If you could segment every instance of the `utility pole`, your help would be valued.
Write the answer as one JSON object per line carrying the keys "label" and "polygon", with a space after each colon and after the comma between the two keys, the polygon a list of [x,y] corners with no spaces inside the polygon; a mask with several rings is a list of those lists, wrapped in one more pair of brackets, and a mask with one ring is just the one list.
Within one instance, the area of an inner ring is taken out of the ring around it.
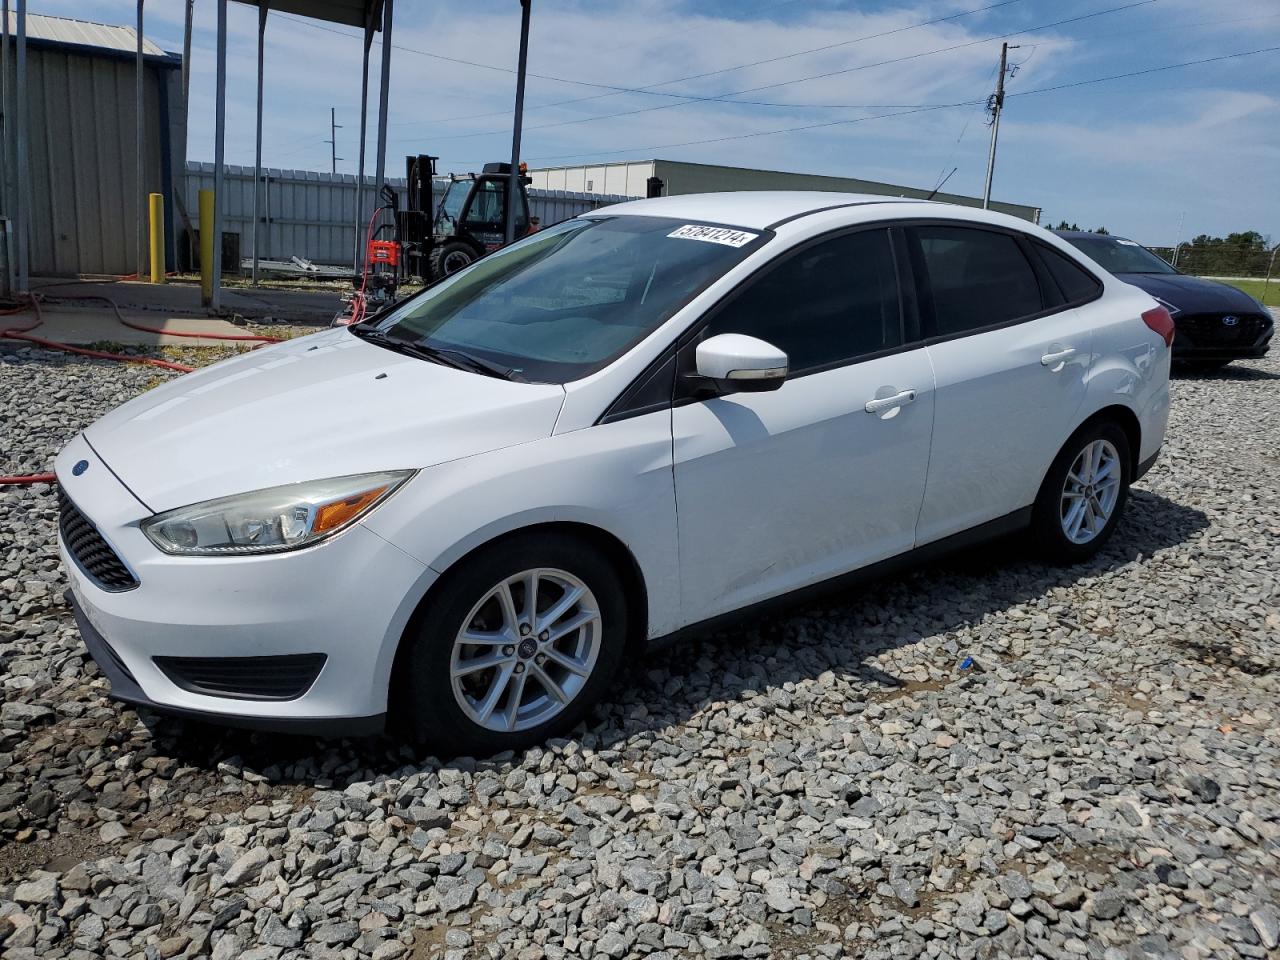
{"label": "utility pole", "polygon": [[335,123],[336,115],[335,108],[331,106],[331,136],[329,140],[325,141],[331,145],[331,169],[332,173],[336,174],[336,165],[337,161],[346,158],[340,158],[336,156],[336,130],[343,127]]}
{"label": "utility pole", "polygon": [[517,216],[516,206],[520,193],[520,160],[523,114],[531,7],[531,0],[520,0],[522,13],[514,113],[512,148],[505,218],[505,243],[513,243]]}
{"label": "utility pole", "polygon": [[1017,49],[1018,45],[1010,46],[1006,41],[1002,46],[996,89],[988,103],[988,109],[992,115],[991,125],[992,129],[983,202],[983,209],[989,209],[994,170],[1000,118],[1005,98],[1004,83],[1007,70],[1007,54],[1010,49]]}

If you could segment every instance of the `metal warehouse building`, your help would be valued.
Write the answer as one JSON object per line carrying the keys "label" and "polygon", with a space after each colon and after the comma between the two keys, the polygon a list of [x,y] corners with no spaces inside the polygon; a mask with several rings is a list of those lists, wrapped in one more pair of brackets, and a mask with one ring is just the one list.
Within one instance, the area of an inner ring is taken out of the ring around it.
{"label": "metal warehouse building", "polygon": [[25,106],[28,117],[25,210],[28,233],[28,257],[30,274],[129,274],[137,271],[141,200],[150,191],[165,195],[169,264],[173,264],[173,241],[177,233],[174,200],[184,172],[186,122],[181,83],[181,59],[144,40],[144,96],[145,140],[143,181],[139,190],[135,117],[137,36],[134,29],[32,14],[27,15],[27,74],[25,87],[17,87],[13,41],[18,19],[10,14],[4,88],[5,125],[3,196],[0,212],[12,218],[17,186],[17,146],[11,114]]}
{"label": "metal warehouse building", "polygon": [[[537,188],[623,195],[633,197],[649,197],[649,182],[653,177],[662,182],[653,186],[665,195],[746,190],[807,190],[862,193],[923,199],[929,196],[929,190],[852,178],[653,159],[653,160],[533,169],[528,172]],[[1041,208],[992,200],[991,208],[1035,223],[1039,222]],[[933,199],[968,206],[981,207],[980,198],[938,192]]]}

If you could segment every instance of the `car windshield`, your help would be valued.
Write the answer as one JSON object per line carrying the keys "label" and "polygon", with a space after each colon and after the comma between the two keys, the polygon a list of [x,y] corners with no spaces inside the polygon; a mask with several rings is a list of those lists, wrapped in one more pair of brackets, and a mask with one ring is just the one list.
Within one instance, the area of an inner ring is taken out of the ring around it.
{"label": "car windshield", "polygon": [[692,224],[669,218],[616,216],[571,220],[539,232],[489,256],[416,296],[375,323],[376,337],[386,344],[445,351],[507,370],[512,379],[564,383],[601,369],[671,317],[679,308],[744,257],[763,234],[731,227]]}
{"label": "car windshield", "polygon": [[1178,272],[1157,255],[1131,240],[1100,236],[1084,237],[1063,237],[1069,242],[1111,273],[1173,274]]}

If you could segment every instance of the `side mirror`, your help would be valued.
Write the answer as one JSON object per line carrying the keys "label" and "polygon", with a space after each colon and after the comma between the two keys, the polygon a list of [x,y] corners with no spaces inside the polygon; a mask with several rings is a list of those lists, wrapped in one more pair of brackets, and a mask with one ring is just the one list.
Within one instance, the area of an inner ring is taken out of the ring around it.
{"label": "side mirror", "polygon": [[788,375],[788,358],[784,352],[763,340],[742,334],[719,334],[704,341],[696,347],[696,372],[699,377],[714,384],[721,394],[740,392],[761,392],[775,390],[781,387]]}

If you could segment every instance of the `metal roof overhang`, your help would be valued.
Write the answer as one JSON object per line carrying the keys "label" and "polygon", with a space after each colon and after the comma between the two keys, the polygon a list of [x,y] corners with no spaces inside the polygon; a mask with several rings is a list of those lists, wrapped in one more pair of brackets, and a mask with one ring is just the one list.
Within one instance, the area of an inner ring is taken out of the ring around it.
{"label": "metal roof overhang", "polygon": [[272,11],[282,12],[333,23],[363,28],[370,26],[376,30],[381,30],[383,0],[234,0],[255,7],[265,6]]}

